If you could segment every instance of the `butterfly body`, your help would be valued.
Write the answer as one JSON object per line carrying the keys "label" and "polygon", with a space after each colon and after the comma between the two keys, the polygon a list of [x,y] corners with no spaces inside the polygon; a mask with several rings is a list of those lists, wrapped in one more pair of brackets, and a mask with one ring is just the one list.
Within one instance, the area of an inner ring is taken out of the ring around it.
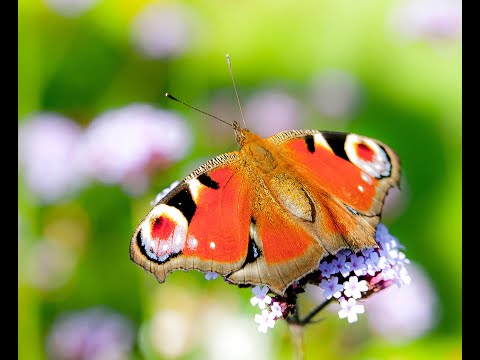
{"label": "butterfly body", "polygon": [[214,271],[231,283],[243,285],[267,285],[274,292],[281,295],[295,281],[318,268],[319,262],[326,256],[347,248],[353,251],[376,246],[375,233],[386,193],[390,187],[398,185],[400,170],[399,158],[389,147],[377,140],[353,134],[312,130],[297,130],[285,131],[268,138],[263,138],[235,125],[235,135],[241,149],[217,156],[196,169],[154,206],[137,228],[131,241],[130,254],[132,260],[155,275],[159,282],[163,282],[168,273],[178,269],[187,270]]}

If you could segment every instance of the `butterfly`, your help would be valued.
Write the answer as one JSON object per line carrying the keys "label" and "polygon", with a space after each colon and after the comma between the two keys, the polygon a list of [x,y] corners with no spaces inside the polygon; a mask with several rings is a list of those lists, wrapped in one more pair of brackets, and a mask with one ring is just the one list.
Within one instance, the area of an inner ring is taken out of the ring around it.
{"label": "butterfly", "polygon": [[239,150],[218,155],[197,168],[155,204],[135,230],[130,243],[130,257],[134,262],[153,274],[161,284],[168,274],[176,270],[193,270],[218,273],[228,282],[242,286],[267,285],[275,294],[284,295],[288,287],[308,274],[318,269],[320,261],[330,254],[335,254],[343,248],[356,252],[366,248],[377,247],[375,236],[387,191],[394,186],[399,186],[400,160],[390,147],[378,140],[351,133],[313,130],[296,130],[284,131],[267,138],[259,136],[235,122],[233,126]]}

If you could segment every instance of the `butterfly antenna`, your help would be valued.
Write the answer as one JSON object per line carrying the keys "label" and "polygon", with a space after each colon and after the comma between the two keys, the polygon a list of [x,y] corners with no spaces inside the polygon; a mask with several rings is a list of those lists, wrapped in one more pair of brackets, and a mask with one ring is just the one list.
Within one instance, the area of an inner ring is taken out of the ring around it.
{"label": "butterfly antenna", "polygon": [[183,101],[176,98],[170,94],[166,92],[165,96],[170,99],[180,103],[192,109],[211,117],[220,121],[232,127],[233,128],[235,128],[234,124],[228,122],[218,117],[206,112],[199,109],[186,103]]}
{"label": "butterfly antenna", "polygon": [[228,54],[227,53],[226,58],[227,64],[229,69],[233,84],[236,96],[240,111],[243,123],[245,128],[246,128],[246,125],[245,120],[240,102],[238,93],[232,70],[230,58]]}

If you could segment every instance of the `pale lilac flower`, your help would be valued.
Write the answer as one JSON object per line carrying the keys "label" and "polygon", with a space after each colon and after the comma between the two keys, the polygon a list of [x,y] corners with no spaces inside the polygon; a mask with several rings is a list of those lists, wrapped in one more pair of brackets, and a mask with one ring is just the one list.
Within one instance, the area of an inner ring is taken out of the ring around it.
{"label": "pale lilac flower", "polygon": [[86,130],[83,141],[83,166],[89,175],[107,184],[121,184],[128,193],[138,193],[144,190],[148,184],[150,173],[157,169],[161,169],[182,158],[190,150],[191,140],[190,130],[182,118],[174,113],[169,111],[158,109],[146,104],[134,104],[119,109],[108,111],[93,120]]}
{"label": "pale lilac flower", "polygon": [[60,288],[66,284],[72,275],[77,263],[77,258],[76,253],[58,241],[42,240],[35,243],[29,250],[27,254],[26,269],[27,278],[30,284],[35,287],[47,291],[54,290]]}
{"label": "pale lilac flower", "polygon": [[171,191],[178,185],[180,184],[180,181],[174,181],[170,186],[164,189],[159,193],[157,194],[155,198],[150,204],[153,206],[155,205],[162,199]]}
{"label": "pale lilac flower", "polygon": [[[378,258],[378,262],[376,264],[376,268],[378,269],[387,271],[391,266],[390,262],[388,258],[382,255],[379,256]],[[375,258],[375,255],[372,255],[372,258]],[[380,254],[381,254],[382,254],[382,250],[380,250]]]}
{"label": "pale lilac flower", "polygon": [[76,360],[109,359],[115,360],[126,359],[130,357],[133,345],[133,330],[129,321],[121,315],[105,309],[99,308],[92,308],[83,311],[75,312],[62,315],[55,320],[48,335],[46,347],[49,359],[62,360]]}
{"label": "pale lilac flower", "polygon": [[431,280],[422,268],[415,264],[410,264],[408,270],[412,280],[410,285],[401,287],[391,286],[370,297],[365,300],[366,315],[370,329],[375,333],[392,342],[403,342],[417,338],[423,335],[433,328],[438,323],[439,304],[437,295]]}
{"label": "pale lilac flower", "polygon": [[53,113],[40,113],[26,118],[19,124],[18,139],[18,149],[19,163],[26,183],[30,190],[38,197],[40,201],[48,203],[57,201],[77,190],[85,184],[86,180],[79,161],[82,130],[75,122],[61,115]]}
{"label": "pale lilac flower", "polygon": [[[376,272],[381,270],[385,267],[386,263],[386,259],[385,259],[381,261],[379,256],[377,252],[372,249],[368,249],[372,251],[368,252],[362,251],[362,253],[364,256],[365,260],[365,264],[367,268],[365,272],[371,276],[374,276]],[[383,267],[379,266],[380,261],[383,265]]]}
{"label": "pale lilac flower", "polygon": [[361,314],[364,313],[364,306],[362,305],[357,304],[356,300],[352,298],[347,299],[349,300],[341,300],[340,302],[341,310],[338,312],[339,318],[344,319],[342,318],[347,318],[349,323],[357,322],[358,318],[357,314]]}
{"label": "pale lilac flower", "polygon": [[373,248],[366,248],[361,251],[362,256],[366,259],[370,259],[368,258],[372,255],[371,254],[376,252],[377,251]]}
{"label": "pale lilac flower", "polygon": [[342,290],[343,291],[344,287],[342,284],[338,284],[338,277],[332,277],[330,280],[324,279],[320,282],[319,287],[323,289],[324,289],[324,291],[323,295],[326,299],[330,299],[332,296],[338,299],[341,295]]}
{"label": "pale lilac flower", "polygon": [[321,272],[322,277],[326,277],[327,278],[332,274],[333,270],[333,265],[327,261],[325,260],[320,263],[319,269]]}
{"label": "pale lilac flower", "polygon": [[263,311],[262,309],[262,314],[256,314],[254,318],[255,322],[259,324],[258,329],[259,332],[267,333],[268,328],[274,328],[275,322],[274,317],[276,316],[272,313],[267,311],[269,310],[264,309]]}
{"label": "pale lilac flower", "polygon": [[210,271],[208,271],[205,275],[205,279],[208,280],[214,280],[218,277],[218,273]]}
{"label": "pale lilac flower", "polygon": [[332,263],[332,274],[335,274],[339,272],[344,276],[348,275],[350,271],[349,265],[347,263],[347,258],[344,254],[340,254],[333,259],[331,265]]}
{"label": "pale lilac flower", "polygon": [[349,276],[351,277],[347,281],[343,283],[344,291],[345,296],[357,299],[361,298],[362,296],[361,292],[364,292],[368,290],[367,282],[364,280],[358,281],[358,277],[356,276]]}
{"label": "pale lilac flower", "polygon": [[434,42],[458,40],[461,36],[462,32],[462,2],[459,0],[406,0],[398,4],[392,11],[390,19],[391,24],[398,34],[411,41],[420,40],[426,40]]}
{"label": "pale lilac flower", "polygon": [[266,285],[262,288],[258,285],[251,289],[255,296],[250,299],[250,303],[254,306],[258,305],[261,310],[265,309],[266,304],[271,304],[272,300],[272,298],[268,295],[269,289]]}
{"label": "pale lilac flower", "polygon": [[284,315],[283,314],[282,308],[279,302],[273,302],[271,306],[270,307],[271,313],[273,314],[274,318],[280,318]]}
{"label": "pale lilac flower", "polygon": [[398,287],[405,285],[410,285],[411,281],[411,277],[410,274],[405,265],[398,264],[396,265],[397,269],[397,276],[396,283]]}
{"label": "pale lilac flower", "polygon": [[323,116],[338,121],[345,122],[349,120],[360,104],[360,86],[358,80],[351,74],[341,70],[331,69],[315,76],[313,81],[312,90],[313,104],[317,111]]}
{"label": "pale lilac flower", "polygon": [[292,96],[279,90],[266,90],[253,95],[247,102],[244,107],[244,114],[247,125],[253,131],[262,136],[270,136],[282,131],[296,129],[301,127],[303,115],[302,110],[303,106]]}
{"label": "pale lilac flower", "polygon": [[[308,294],[314,297],[316,301],[322,302],[326,305],[330,301],[337,299],[334,303],[341,308],[338,314],[341,318],[347,318],[350,323],[357,321],[358,315],[364,312],[364,306],[357,304],[356,299],[374,297],[377,293],[394,284],[399,286],[411,284],[411,279],[406,267],[409,261],[400,249],[405,249],[395,237],[391,236],[384,224],[377,225],[376,240],[378,247],[367,249],[353,253],[347,249],[341,250],[335,254],[327,257],[321,262],[317,270],[296,281],[287,291],[285,296],[273,296],[273,304],[268,307],[273,313],[277,306],[282,310],[283,317],[296,312],[296,296],[305,290]],[[269,290],[264,288],[263,297]],[[261,287],[257,286],[255,291],[259,292]],[[251,299],[256,301],[254,305],[259,301],[253,298]],[[386,252],[386,256],[380,255]]]}
{"label": "pale lilac flower", "polygon": [[73,17],[81,15],[95,5],[99,0],[44,0],[46,6],[57,13],[63,16],[68,17]]}
{"label": "pale lilac flower", "polygon": [[132,21],[131,28],[131,35],[132,41],[136,49],[142,54],[148,57],[155,58],[165,58],[178,56],[185,52],[191,45],[198,30],[198,19],[192,9],[182,4],[168,4],[158,2],[145,5]]}
{"label": "pale lilac flower", "polygon": [[352,253],[353,252],[349,249],[341,249],[341,250],[337,252],[336,256],[338,257],[339,256],[343,256],[347,257],[351,255]]}
{"label": "pale lilac flower", "polygon": [[352,254],[349,258],[350,262],[349,260],[351,271],[352,271],[358,276],[365,275],[367,268],[364,257],[360,255]]}
{"label": "pale lilac flower", "polygon": [[394,268],[393,268],[389,265],[382,270],[381,275],[385,281],[393,280],[396,278],[397,274],[397,273]]}

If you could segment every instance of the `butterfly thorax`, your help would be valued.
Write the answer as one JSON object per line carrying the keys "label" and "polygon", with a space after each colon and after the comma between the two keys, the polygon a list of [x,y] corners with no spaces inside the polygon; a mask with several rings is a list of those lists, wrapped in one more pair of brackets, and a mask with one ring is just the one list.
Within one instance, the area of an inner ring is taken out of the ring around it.
{"label": "butterfly thorax", "polygon": [[278,164],[274,153],[275,151],[269,141],[261,137],[246,129],[240,129],[239,131],[243,140],[240,144],[240,152],[243,158],[245,159],[263,173],[267,173],[271,172],[276,168]]}

